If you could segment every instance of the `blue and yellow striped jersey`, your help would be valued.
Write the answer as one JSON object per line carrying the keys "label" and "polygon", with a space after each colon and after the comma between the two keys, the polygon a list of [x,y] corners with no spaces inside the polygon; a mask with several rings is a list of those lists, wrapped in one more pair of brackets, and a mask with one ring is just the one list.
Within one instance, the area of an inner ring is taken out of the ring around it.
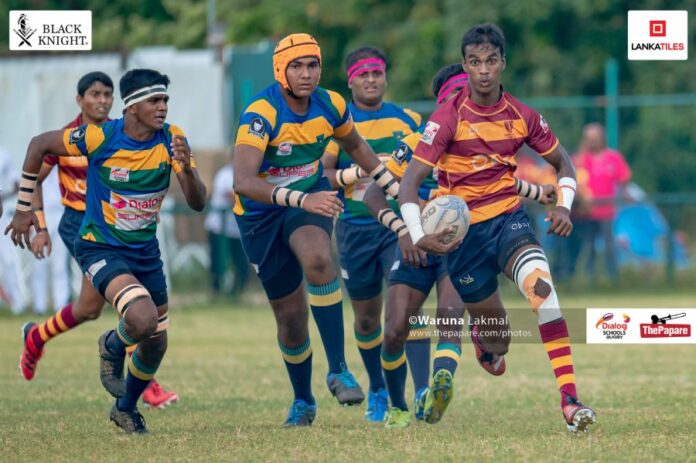
{"label": "blue and yellow striped jersey", "polygon": [[[354,119],[356,128],[373,150],[383,161],[387,159],[404,136],[418,131],[422,121],[420,114],[385,101],[379,110],[373,111],[365,111],[360,109],[351,102],[348,106]],[[352,224],[363,224],[376,223],[363,201],[364,194],[372,180],[365,178],[339,191],[339,197],[344,203],[344,210],[338,218]],[[349,155],[339,148],[337,142],[331,141],[326,150],[326,154],[332,156],[338,156],[336,169],[344,169],[352,166],[353,162]],[[397,210],[396,200],[389,203]]]}
{"label": "blue and yellow striped jersey", "polygon": [[[257,148],[264,153],[264,159],[258,173],[259,177],[272,184],[300,191],[308,191],[323,175],[320,159],[332,136],[342,137],[348,135],[353,127],[353,122],[344,99],[337,93],[319,87],[311,94],[307,113],[303,115],[296,114],[288,107],[282,94],[280,84],[274,83],[253,98],[242,114],[236,140],[236,146],[247,145]],[[279,206],[261,203],[236,194],[234,212],[238,215],[257,215]]]}
{"label": "blue and yellow striped jersey", "polygon": [[71,156],[87,156],[88,162],[87,176],[86,209],[80,232],[81,239],[119,247],[140,248],[155,238],[159,210],[169,186],[171,170],[181,172],[180,164],[174,161],[169,146],[173,134],[184,135],[181,129],[174,125],[166,124],[148,141],[134,140],[123,132],[123,118],[106,122],[100,127],[91,124],[65,130],[63,139],[66,150]]}

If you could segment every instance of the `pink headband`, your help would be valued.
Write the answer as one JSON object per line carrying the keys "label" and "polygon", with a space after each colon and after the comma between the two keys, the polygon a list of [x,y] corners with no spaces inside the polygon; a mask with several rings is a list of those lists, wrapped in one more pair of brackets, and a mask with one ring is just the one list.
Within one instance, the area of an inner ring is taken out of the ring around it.
{"label": "pink headband", "polygon": [[382,60],[378,58],[367,58],[358,61],[348,68],[347,72],[348,78],[348,83],[350,84],[354,78],[361,74],[374,70],[379,70],[386,73],[386,63]]}
{"label": "pink headband", "polygon": [[468,74],[464,73],[459,73],[449,78],[441,87],[438,93],[437,98],[437,104],[440,105],[454,89],[461,86],[468,81]]}

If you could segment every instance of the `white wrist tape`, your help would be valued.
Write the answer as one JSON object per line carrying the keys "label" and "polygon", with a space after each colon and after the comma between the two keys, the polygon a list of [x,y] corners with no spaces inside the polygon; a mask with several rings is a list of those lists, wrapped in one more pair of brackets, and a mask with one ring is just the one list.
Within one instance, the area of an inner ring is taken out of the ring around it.
{"label": "white wrist tape", "polygon": [[307,193],[282,187],[278,186],[272,190],[271,199],[272,203],[282,206],[301,208],[304,200],[307,196]]}
{"label": "white wrist tape", "polygon": [[571,210],[574,199],[577,186],[576,180],[569,177],[562,177],[558,182],[558,193],[557,206],[561,206]]}
{"label": "white wrist tape", "polygon": [[20,182],[16,208],[17,211],[26,212],[32,210],[31,205],[35,189],[37,182],[38,174],[34,174],[23,171]]}
{"label": "white wrist tape", "polygon": [[337,170],[335,179],[337,184],[343,187],[351,185],[357,181],[365,176],[364,171],[358,166],[354,166],[349,168]]}
{"label": "white wrist tape", "polygon": [[381,164],[374,169],[374,170],[370,172],[370,175],[374,180],[383,190],[386,193],[395,199],[398,199],[399,184],[392,174],[388,171],[384,165]]}
{"label": "white wrist tape", "polygon": [[381,209],[378,213],[378,219],[381,224],[395,232],[399,238],[403,236],[409,232],[405,224],[396,214],[392,209],[386,209]]}
{"label": "white wrist tape", "polygon": [[406,203],[400,206],[400,209],[403,220],[407,227],[414,245],[425,235],[422,225],[421,218],[421,213],[419,205],[415,203]]}

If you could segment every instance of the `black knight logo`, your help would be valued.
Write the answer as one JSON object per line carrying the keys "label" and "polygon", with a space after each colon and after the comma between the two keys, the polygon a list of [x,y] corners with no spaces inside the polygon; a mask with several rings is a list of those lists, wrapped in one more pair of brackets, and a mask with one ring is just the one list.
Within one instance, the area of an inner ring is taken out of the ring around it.
{"label": "black knight logo", "polygon": [[19,30],[13,29],[14,32],[20,37],[21,41],[18,47],[20,47],[25,44],[32,48],[31,42],[30,44],[29,39],[36,31],[36,29],[31,29],[28,24],[28,18],[26,14],[21,14],[17,22],[19,26]]}

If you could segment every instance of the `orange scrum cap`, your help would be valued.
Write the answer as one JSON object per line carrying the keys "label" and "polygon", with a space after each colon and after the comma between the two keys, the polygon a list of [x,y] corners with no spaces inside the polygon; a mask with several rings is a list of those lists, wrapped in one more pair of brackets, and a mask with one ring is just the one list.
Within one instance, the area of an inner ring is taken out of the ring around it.
{"label": "orange scrum cap", "polygon": [[274,50],[273,58],[274,78],[287,90],[291,90],[287,81],[286,72],[288,65],[293,61],[302,57],[313,56],[317,57],[321,66],[321,51],[317,42],[311,35],[304,33],[295,33],[287,36],[279,41]]}

